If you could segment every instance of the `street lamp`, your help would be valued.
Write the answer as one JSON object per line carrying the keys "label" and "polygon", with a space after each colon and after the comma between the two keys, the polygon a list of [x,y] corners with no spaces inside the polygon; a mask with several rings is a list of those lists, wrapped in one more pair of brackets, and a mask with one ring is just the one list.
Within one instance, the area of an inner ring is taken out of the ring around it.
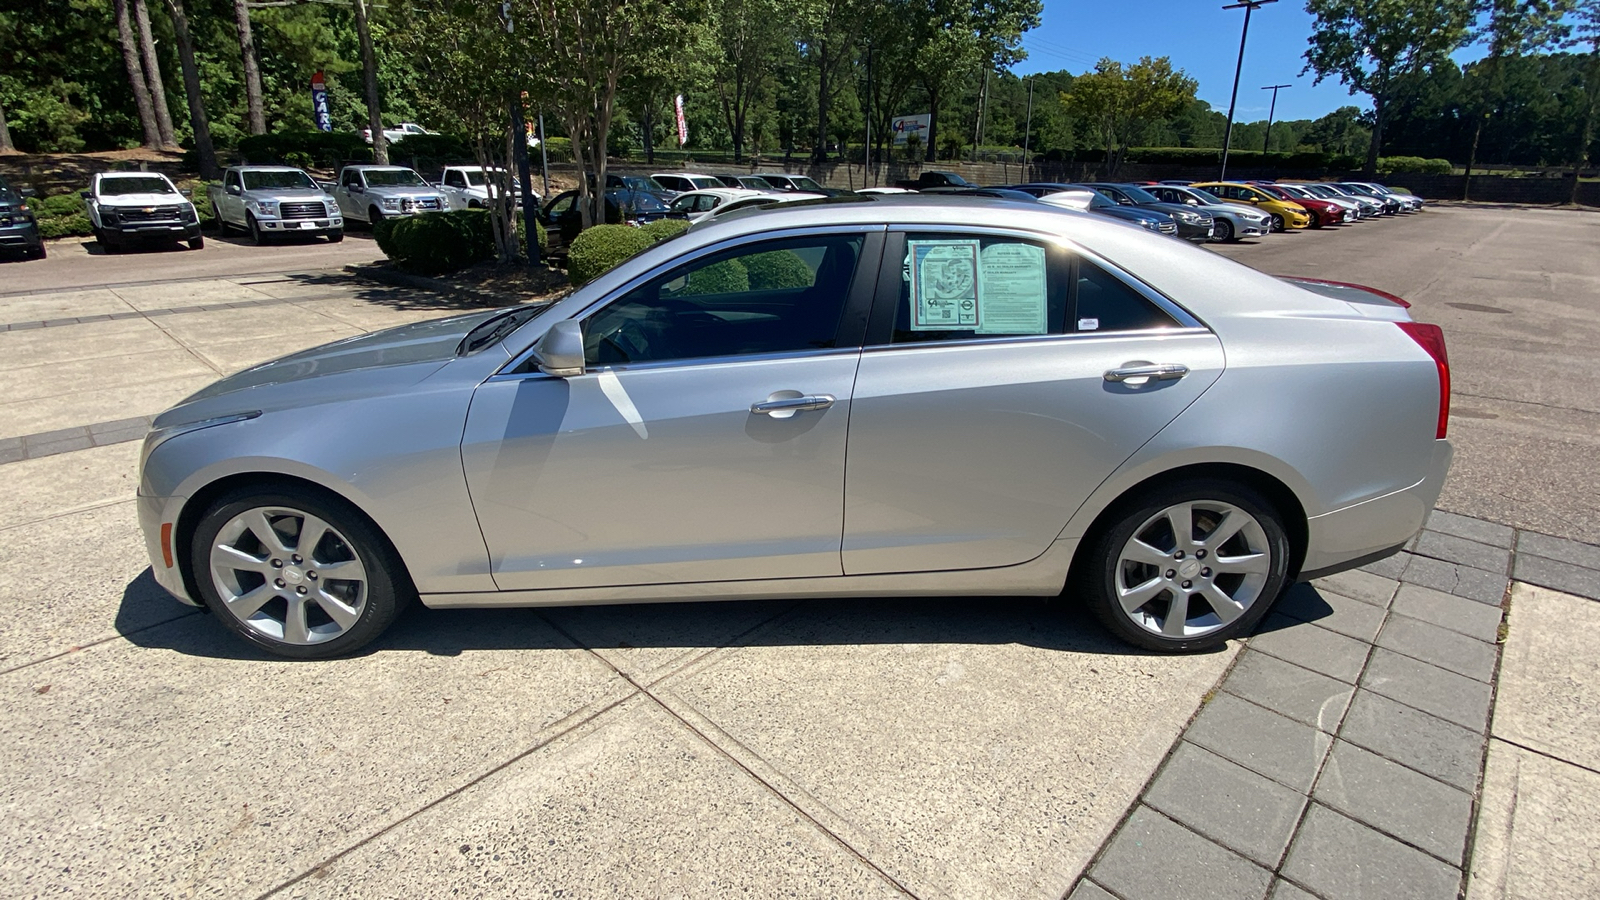
{"label": "street lamp", "polygon": [[1240,78],[1251,13],[1258,8],[1278,0],[1244,0],[1223,7],[1224,10],[1244,8],[1246,12],[1231,99],[1228,113],[1219,181],[1225,181],[1230,143]]}
{"label": "street lamp", "polygon": [[1271,90],[1273,94],[1269,111],[1269,117],[1267,121],[1266,136],[1264,140],[1263,151],[1264,157],[1270,148],[1270,131],[1275,115],[1275,105],[1279,89],[1287,89],[1293,86],[1288,84],[1279,84],[1281,85],[1265,86],[1260,89],[1265,90]]}

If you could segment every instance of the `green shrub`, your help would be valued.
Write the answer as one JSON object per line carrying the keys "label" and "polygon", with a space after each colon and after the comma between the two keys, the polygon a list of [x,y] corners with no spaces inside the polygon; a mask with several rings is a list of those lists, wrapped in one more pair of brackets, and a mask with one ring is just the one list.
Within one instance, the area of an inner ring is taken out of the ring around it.
{"label": "green shrub", "polygon": [[728,259],[697,270],[691,273],[682,294],[691,296],[746,292],[752,288],[749,273],[742,261],[738,259]]}
{"label": "green shrub", "polygon": [[1449,160],[1436,158],[1431,159],[1411,156],[1380,157],[1377,164],[1377,172],[1383,176],[1398,173],[1436,174],[1447,175],[1453,173],[1453,165]]}
{"label": "green shrub", "polygon": [[546,154],[549,160],[561,162],[571,162],[575,160],[571,140],[565,137],[546,137],[545,142]]}
{"label": "green shrub", "polygon": [[815,277],[812,269],[794,251],[780,250],[752,255],[744,261],[748,274],[749,288],[756,291],[809,287],[814,283]]}
{"label": "green shrub", "polygon": [[[543,223],[536,218],[535,223],[538,244],[541,256],[548,250],[548,233]],[[527,240],[526,235],[525,218],[519,211],[515,216],[517,233],[520,244],[525,248]]]}
{"label": "green shrub", "polygon": [[70,236],[86,236],[92,234],[92,226],[86,213],[81,212],[76,214],[37,219],[37,225],[41,237],[49,239]]}
{"label": "green shrub", "polygon": [[473,152],[465,141],[459,136],[446,134],[413,134],[390,144],[390,155],[392,160],[426,159],[436,163],[451,162],[471,163],[474,158]]}
{"label": "green shrub", "polygon": [[[485,210],[460,210],[455,212],[432,213],[383,221],[393,223],[378,241],[389,257],[395,264],[410,271],[432,274],[450,272],[495,256],[490,214]],[[376,239],[380,229],[374,228]]]}
{"label": "green shrub", "polygon": [[372,223],[372,229],[375,242],[384,255],[392,259],[396,259],[398,255],[398,247],[393,236],[394,228],[403,219],[395,218],[384,218]]}
{"label": "green shrub", "polygon": [[585,284],[629,258],[651,246],[655,241],[641,229],[623,225],[598,225],[585,230],[572,240],[568,254],[568,274],[573,286]]}
{"label": "green shrub", "polygon": [[317,165],[333,167],[352,162],[372,162],[372,148],[359,133],[327,132],[313,130],[303,131],[285,131],[244,137],[239,140],[237,150],[248,164],[304,164],[290,161],[291,157],[296,160],[312,160]]}
{"label": "green shrub", "polygon": [[658,242],[676,236],[689,228],[691,223],[684,219],[659,219],[641,226],[640,230],[649,235],[653,240]]}
{"label": "green shrub", "polygon": [[29,201],[29,205],[40,219],[51,217],[62,216],[68,216],[85,212],[87,207],[80,193],[69,193],[56,195],[35,201]]}

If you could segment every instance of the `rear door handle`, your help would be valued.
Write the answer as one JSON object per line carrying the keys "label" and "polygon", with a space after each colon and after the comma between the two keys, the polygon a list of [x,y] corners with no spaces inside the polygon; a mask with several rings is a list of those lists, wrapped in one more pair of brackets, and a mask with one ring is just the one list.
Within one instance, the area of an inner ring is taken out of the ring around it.
{"label": "rear door handle", "polygon": [[830,407],[837,401],[834,396],[826,394],[816,394],[765,400],[751,405],[751,413],[768,415],[777,418],[787,418],[801,411],[823,410]]}
{"label": "rear door handle", "polygon": [[1126,383],[1137,386],[1153,381],[1179,380],[1189,373],[1188,367],[1180,364],[1136,364],[1105,371],[1104,378],[1107,382]]}

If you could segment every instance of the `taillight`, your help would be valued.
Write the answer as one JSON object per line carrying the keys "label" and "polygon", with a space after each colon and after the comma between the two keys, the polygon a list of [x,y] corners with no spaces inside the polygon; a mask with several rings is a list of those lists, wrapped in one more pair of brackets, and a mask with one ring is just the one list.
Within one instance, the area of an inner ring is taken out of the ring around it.
{"label": "taillight", "polygon": [[1448,357],[1442,330],[1436,325],[1414,322],[1401,322],[1396,324],[1425,350],[1436,363],[1439,380],[1439,407],[1436,434],[1437,440],[1446,438],[1450,404],[1450,375]]}

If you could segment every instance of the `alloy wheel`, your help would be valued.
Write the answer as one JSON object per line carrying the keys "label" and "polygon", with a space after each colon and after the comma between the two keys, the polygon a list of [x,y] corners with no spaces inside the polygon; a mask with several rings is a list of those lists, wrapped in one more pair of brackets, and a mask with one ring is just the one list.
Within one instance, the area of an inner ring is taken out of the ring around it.
{"label": "alloy wheel", "polygon": [[1128,620],[1142,630],[1170,639],[1198,638],[1224,628],[1246,613],[1261,597],[1273,566],[1271,545],[1260,522],[1244,509],[1222,501],[1197,500],[1175,504],[1150,517],[1132,533],[1117,557],[1114,586],[1117,601]]}
{"label": "alloy wheel", "polygon": [[210,577],[224,608],[248,629],[275,641],[302,646],[327,642],[344,634],[359,621],[368,598],[369,580],[365,564],[348,538],[327,522],[305,511],[281,506],[253,507],[233,516],[218,532],[210,548]]}
{"label": "alloy wheel", "polygon": [[1285,220],[1281,215],[1273,214],[1271,218],[1271,231],[1276,232],[1281,232],[1285,231]]}

